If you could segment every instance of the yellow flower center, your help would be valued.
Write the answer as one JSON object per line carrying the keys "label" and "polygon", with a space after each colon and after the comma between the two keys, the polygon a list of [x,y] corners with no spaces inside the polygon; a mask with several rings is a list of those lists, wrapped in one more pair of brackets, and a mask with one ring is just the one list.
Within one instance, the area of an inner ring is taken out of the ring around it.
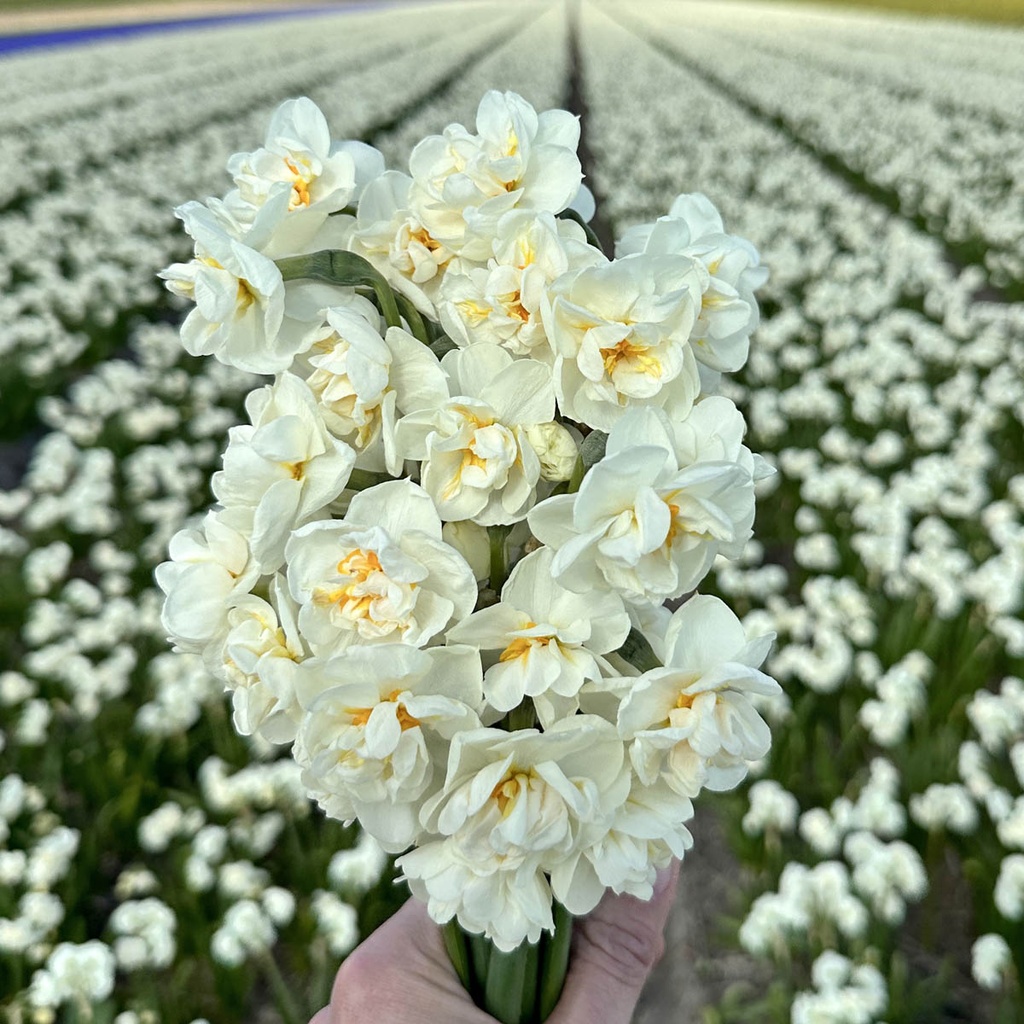
{"label": "yellow flower center", "polygon": [[415,241],[419,243],[432,253],[442,249],[444,244],[432,237],[425,228],[421,227],[415,231],[411,231],[409,235],[411,241]]}
{"label": "yellow flower center", "polygon": [[[505,662],[517,659],[528,655],[533,646],[548,646],[555,638],[551,636],[538,636],[536,637],[518,637],[512,640],[499,657],[499,662]],[[531,621],[524,628],[533,628],[537,624]]]}
{"label": "yellow flower center", "polygon": [[257,301],[257,297],[251,286],[245,279],[239,278],[238,282],[236,298],[236,316],[242,315]]}
{"label": "yellow flower center", "polygon": [[292,188],[292,197],[289,203],[289,209],[293,210],[299,207],[307,207],[312,203],[309,190],[310,182],[293,160],[286,158],[285,163],[294,178]]}
{"label": "yellow flower center", "polygon": [[[403,732],[420,725],[420,720],[411,715],[403,703],[397,703],[396,716]],[[365,727],[374,708],[353,708],[348,710],[353,726]],[[384,698],[381,703],[395,703],[401,691],[396,689]]]}
{"label": "yellow flower center", "polygon": [[349,578],[349,582],[331,590],[318,589],[314,592],[313,601],[321,605],[337,604],[345,615],[352,618],[364,618],[368,617],[375,594],[355,594],[356,588],[367,581],[372,574],[383,571],[376,552],[355,549],[337,564],[337,575]]}
{"label": "yellow flower center", "polygon": [[632,364],[643,373],[652,376],[660,375],[661,366],[658,360],[647,352],[646,348],[634,344],[626,337],[612,347],[600,349],[606,373],[611,379],[621,363]]}
{"label": "yellow flower center", "polygon": [[498,783],[492,791],[491,796],[497,803],[502,817],[507,818],[514,808],[516,800],[520,794],[529,784],[529,774],[517,769],[513,766],[509,770],[505,777]]}

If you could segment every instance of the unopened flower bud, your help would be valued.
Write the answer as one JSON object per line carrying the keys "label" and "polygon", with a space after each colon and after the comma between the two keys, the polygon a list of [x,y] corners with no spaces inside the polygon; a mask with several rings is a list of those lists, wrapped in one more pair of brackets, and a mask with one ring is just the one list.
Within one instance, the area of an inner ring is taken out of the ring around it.
{"label": "unopened flower bud", "polygon": [[571,477],[578,455],[577,443],[568,429],[555,421],[528,426],[525,430],[528,441],[535,450],[541,464],[541,476],[548,481],[564,481]]}

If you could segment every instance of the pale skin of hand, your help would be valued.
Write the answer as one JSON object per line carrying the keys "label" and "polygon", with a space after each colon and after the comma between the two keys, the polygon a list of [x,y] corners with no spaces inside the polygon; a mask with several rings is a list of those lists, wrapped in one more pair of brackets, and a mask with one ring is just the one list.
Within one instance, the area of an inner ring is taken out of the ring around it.
{"label": "pale skin of hand", "polygon": [[[412,899],[354,950],[342,965],[335,979],[330,1004],[312,1017],[311,1024],[494,1024],[494,1018],[477,1008],[463,988],[448,959],[439,930],[420,901]],[[676,862],[659,875],[654,898],[648,903],[626,896],[607,895],[588,917],[575,921],[570,967],[563,994],[547,1024],[629,1024],[647,977],[664,952],[663,932],[675,895],[680,865]]]}

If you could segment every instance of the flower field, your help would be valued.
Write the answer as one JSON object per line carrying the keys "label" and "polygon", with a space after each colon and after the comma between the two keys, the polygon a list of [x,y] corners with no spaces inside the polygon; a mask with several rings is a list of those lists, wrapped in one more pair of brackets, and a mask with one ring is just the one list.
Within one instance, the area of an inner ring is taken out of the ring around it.
{"label": "flower field", "polygon": [[598,201],[597,233],[605,241],[665,213],[679,192],[704,192],[723,213],[727,230],[753,240],[770,272],[746,369],[721,384],[750,424],[746,442],[779,470],[760,484],[755,538],[737,562],[720,560],[701,590],[725,598],[751,635],[778,634],[765,666],[785,692],[758,705],[772,726],[773,750],[738,790],[701,799],[696,820],[712,815],[724,828],[738,865],[703,956],[743,954],[749,978],[713,994],[706,1024],[1024,1022],[1024,127],[1024,31],[761,3],[581,1],[502,4],[472,0],[242,24],[13,56],[0,62],[0,799],[0,1006],[11,1021],[135,1024],[305,1020],[326,1001],[337,962],[402,902],[392,863],[372,839],[322,816],[307,800],[296,762],[264,739],[236,735],[229,701],[199,655],[170,654],[153,574],[174,534],[211,504],[210,480],[257,376],[184,354],[177,330],[187,308],[155,275],[190,252],[171,208],[226,189],[228,156],[253,147],[282,99],[307,94],[324,112],[335,137],[367,140],[400,168],[417,140],[454,120],[469,124],[486,89],[516,90],[539,110],[563,106],[582,116],[584,171]]}

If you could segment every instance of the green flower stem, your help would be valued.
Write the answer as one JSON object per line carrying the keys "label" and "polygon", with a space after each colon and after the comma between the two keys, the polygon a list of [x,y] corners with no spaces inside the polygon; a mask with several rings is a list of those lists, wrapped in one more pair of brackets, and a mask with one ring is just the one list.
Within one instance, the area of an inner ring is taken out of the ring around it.
{"label": "green flower stem", "polygon": [[568,968],[573,918],[556,900],[553,906],[554,935],[543,934],[539,943],[523,943],[508,954],[496,948],[492,942],[481,935],[464,932],[455,919],[441,928],[446,949],[458,976],[475,1003],[502,1024],[544,1024],[560,998]]}
{"label": "green flower stem", "polygon": [[568,483],[567,493],[574,493],[578,491],[580,487],[586,471],[586,467],[582,456],[578,456]]}
{"label": "green flower stem", "polygon": [[646,639],[635,627],[630,629],[625,641],[616,653],[642,672],[661,667],[661,663]]}
{"label": "green flower stem", "polygon": [[401,320],[395,295],[385,278],[366,260],[354,253],[342,250],[322,250],[311,254],[284,258],[275,261],[284,280],[310,279],[340,286],[355,287],[362,285],[372,287],[375,293],[387,326],[401,327]]}
{"label": "green flower stem", "polygon": [[470,954],[473,986],[469,991],[477,1005],[482,1005],[484,990],[484,984],[486,979],[491,949],[491,944],[481,934],[469,934],[467,937]]}
{"label": "green flower stem", "polygon": [[388,474],[354,468],[351,473],[345,489],[360,491],[392,479]]}
{"label": "green flower stem", "polygon": [[556,900],[553,904],[553,912],[555,929],[553,934],[544,938],[540,961],[538,1003],[538,1020],[543,1023],[552,1013],[560,997],[568,969],[570,948],[573,926],[572,914]]}
{"label": "green flower stem", "polygon": [[508,713],[508,730],[512,731],[535,728],[537,723],[533,701],[529,698],[525,698],[522,703]]}
{"label": "green flower stem", "polygon": [[287,1024],[302,1024],[304,1017],[292,993],[292,989],[286,982],[272,953],[268,951],[260,956],[258,960],[262,968],[273,994],[275,1003],[282,1019]]}
{"label": "green flower stem", "polygon": [[526,954],[523,977],[523,992],[520,1017],[520,1024],[534,1024],[537,1020],[537,999],[540,986],[540,952],[543,942],[543,937],[541,942],[526,945]]}
{"label": "green flower stem", "polygon": [[503,1024],[522,1024],[523,999],[529,944],[523,943],[510,952],[506,953],[494,947],[491,952],[484,987],[484,1003],[482,1008]]}
{"label": "green flower stem", "polygon": [[466,935],[459,926],[457,919],[453,918],[441,928],[445,946],[453,966],[463,986],[468,992],[473,993],[474,981],[472,972],[469,942]]}
{"label": "green flower stem", "polygon": [[395,295],[400,312],[408,324],[410,332],[423,344],[429,346],[431,341],[426,325],[420,312],[408,298],[397,291]]}
{"label": "green flower stem", "polygon": [[499,597],[509,572],[507,561],[506,539],[511,530],[511,526],[499,525],[487,528],[490,545],[490,587]]}

